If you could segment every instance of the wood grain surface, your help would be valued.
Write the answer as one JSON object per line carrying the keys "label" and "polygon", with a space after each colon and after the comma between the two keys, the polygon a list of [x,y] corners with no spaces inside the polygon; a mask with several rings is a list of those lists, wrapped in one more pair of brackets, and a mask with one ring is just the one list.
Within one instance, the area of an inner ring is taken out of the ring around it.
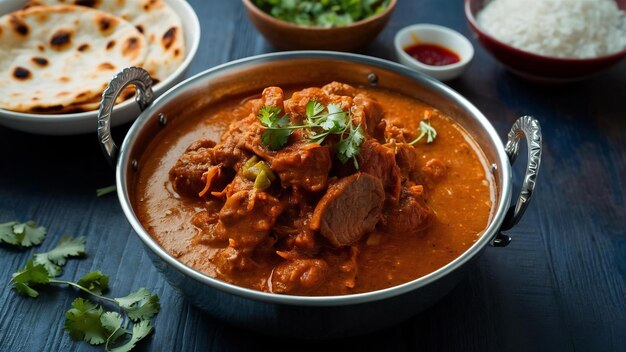
{"label": "wood grain surface", "polygon": [[[49,229],[48,237],[39,248],[23,251],[0,245],[0,351],[102,351],[83,342],[73,342],[63,330],[64,315],[77,293],[69,288],[46,289],[37,300],[19,296],[7,286],[12,272],[24,265],[33,252],[50,249],[64,233],[87,236],[87,257],[67,263],[62,278],[74,280],[95,269],[111,275],[110,294],[119,296],[143,286],[155,291],[161,297],[162,309],[154,321],[157,331],[140,346],[139,351],[252,351],[257,350],[358,351],[626,351],[626,61],[587,81],[561,86],[540,86],[523,81],[508,72],[473,41],[477,52],[473,63],[464,76],[448,84],[472,101],[489,118],[503,138],[518,115],[532,114],[542,122],[544,140],[543,160],[534,199],[520,224],[509,232],[514,241],[506,248],[487,248],[465,280],[434,306],[396,327],[368,335],[329,342],[286,341],[253,334],[222,324],[195,308],[167,284],[152,265],[123,214],[115,195],[97,198],[94,189],[114,184],[114,175],[100,151],[95,133],[68,137],[52,137],[27,134],[0,127],[0,221],[34,219]],[[250,24],[239,1],[190,0],[202,23],[202,43],[188,75],[228,61],[274,50]],[[363,53],[393,60],[393,35],[404,26],[415,23],[434,23],[454,28],[471,38],[460,0],[401,0],[387,28]],[[120,142],[130,125],[114,128],[114,135]],[[515,181],[519,184],[523,158],[516,167]]]}

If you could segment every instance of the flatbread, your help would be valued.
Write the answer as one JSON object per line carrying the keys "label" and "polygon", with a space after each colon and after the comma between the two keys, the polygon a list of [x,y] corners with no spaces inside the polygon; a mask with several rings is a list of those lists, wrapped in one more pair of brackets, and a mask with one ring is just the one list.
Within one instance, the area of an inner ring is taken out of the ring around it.
{"label": "flatbread", "polygon": [[71,105],[97,100],[113,75],[125,67],[143,65],[147,52],[147,43],[141,33],[130,23],[104,12],[77,6],[39,6],[12,13],[0,18],[0,108],[17,111],[41,113],[52,112],[61,112]]}
{"label": "flatbread", "polygon": [[161,0],[31,0],[27,6],[71,4],[85,6],[104,11],[124,19],[135,25],[138,30],[143,33],[148,41],[148,51],[144,67],[156,82],[164,80],[182,64],[185,56],[185,44],[181,21],[177,14],[168,4]]}

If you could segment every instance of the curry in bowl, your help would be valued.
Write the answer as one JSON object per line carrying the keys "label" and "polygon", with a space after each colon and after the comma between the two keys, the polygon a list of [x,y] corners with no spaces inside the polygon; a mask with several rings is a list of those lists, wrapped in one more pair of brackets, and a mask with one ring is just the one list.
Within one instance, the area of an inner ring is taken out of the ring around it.
{"label": "curry in bowl", "polygon": [[154,139],[142,155],[132,206],[143,226],[162,247],[184,264],[208,275],[236,285],[272,293],[313,296],[341,295],[373,291],[405,283],[437,270],[462,254],[482,235],[493,215],[495,187],[484,156],[478,145],[464,129],[443,113],[413,98],[382,89],[333,82],[319,87],[268,87],[255,96],[230,97],[211,105],[200,114],[177,119],[179,125]]}

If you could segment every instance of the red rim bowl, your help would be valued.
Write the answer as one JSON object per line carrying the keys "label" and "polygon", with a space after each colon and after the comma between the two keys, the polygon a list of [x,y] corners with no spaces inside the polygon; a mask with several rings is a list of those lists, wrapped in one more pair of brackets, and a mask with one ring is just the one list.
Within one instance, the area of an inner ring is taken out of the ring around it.
{"label": "red rim bowl", "polygon": [[[470,27],[476,38],[484,48],[511,71],[521,77],[535,81],[550,83],[564,82],[582,80],[602,71],[617,63],[626,56],[626,49],[613,54],[592,58],[579,59],[571,58],[559,58],[543,56],[518,49],[496,39],[481,29],[477,22],[475,17],[477,13],[483,6],[485,0],[465,0],[465,15]],[[616,0],[620,9],[626,9],[626,0]]]}

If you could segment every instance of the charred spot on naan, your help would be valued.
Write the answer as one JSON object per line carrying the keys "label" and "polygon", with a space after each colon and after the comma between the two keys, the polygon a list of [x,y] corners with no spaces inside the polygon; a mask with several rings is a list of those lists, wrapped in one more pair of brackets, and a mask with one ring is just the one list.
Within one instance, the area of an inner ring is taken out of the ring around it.
{"label": "charred spot on naan", "polygon": [[23,67],[19,66],[16,66],[13,72],[13,77],[17,79],[18,80],[23,81],[31,78],[33,76],[32,75],[31,71]]}
{"label": "charred spot on naan", "polygon": [[137,25],[135,26],[136,28],[140,33],[144,34],[144,29],[142,25]]}
{"label": "charred spot on naan", "polygon": [[132,36],[128,38],[127,38],[123,45],[122,50],[122,55],[124,56],[128,56],[133,57],[139,54],[139,52],[141,49],[141,43],[138,37]]}
{"label": "charred spot on naan", "polygon": [[110,33],[115,27],[118,24],[119,20],[115,17],[107,15],[101,14],[97,14],[94,18],[100,32],[104,35],[106,35]]}
{"label": "charred spot on naan", "polygon": [[104,62],[98,65],[98,67],[99,70],[114,70],[115,68],[116,67],[112,64],[107,62]]}
{"label": "charred spot on naan", "polygon": [[87,43],[84,43],[79,46],[78,46],[77,50],[80,52],[83,52],[89,49],[90,47],[91,46]]}
{"label": "charred spot on naan", "polygon": [[97,8],[100,2],[99,0],[75,0],[74,3],[75,5],[89,7],[93,8]]}
{"label": "charred spot on naan", "polygon": [[22,36],[27,36],[29,32],[29,28],[27,24],[19,17],[15,15],[11,15],[9,19],[9,23],[13,30],[18,34]]}
{"label": "charred spot on naan", "polygon": [[110,50],[115,46],[116,42],[115,40],[111,40],[107,42],[106,47],[107,50]]}
{"label": "charred spot on naan", "polygon": [[38,66],[43,67],[47,66],[49,62],[47,58],[37,56],[31,58],[31,62]]}
{"label": "charred spot on naan", "polygon": [[145,0],[143,5],[143,9],[147,12],[151,10],[152,10],[153,7],[160,5],[160,1],[158,0]]}
{"label": "charred spot on naan", "polygon": [[71,30],[63,29],[59,29],[54,33],[50,39],[49,43],[51,47],[55,50],[63,50],[71,46],[72,40],[72,34],[73,34]]}
{"label": "charred spot on naan", "polygon": [[171,27],[163,34],[162,39],[162,44],[166,51],[167,50],[172,46],[172,45],[176,39],[177,33],[177,28],[175,27]]}

